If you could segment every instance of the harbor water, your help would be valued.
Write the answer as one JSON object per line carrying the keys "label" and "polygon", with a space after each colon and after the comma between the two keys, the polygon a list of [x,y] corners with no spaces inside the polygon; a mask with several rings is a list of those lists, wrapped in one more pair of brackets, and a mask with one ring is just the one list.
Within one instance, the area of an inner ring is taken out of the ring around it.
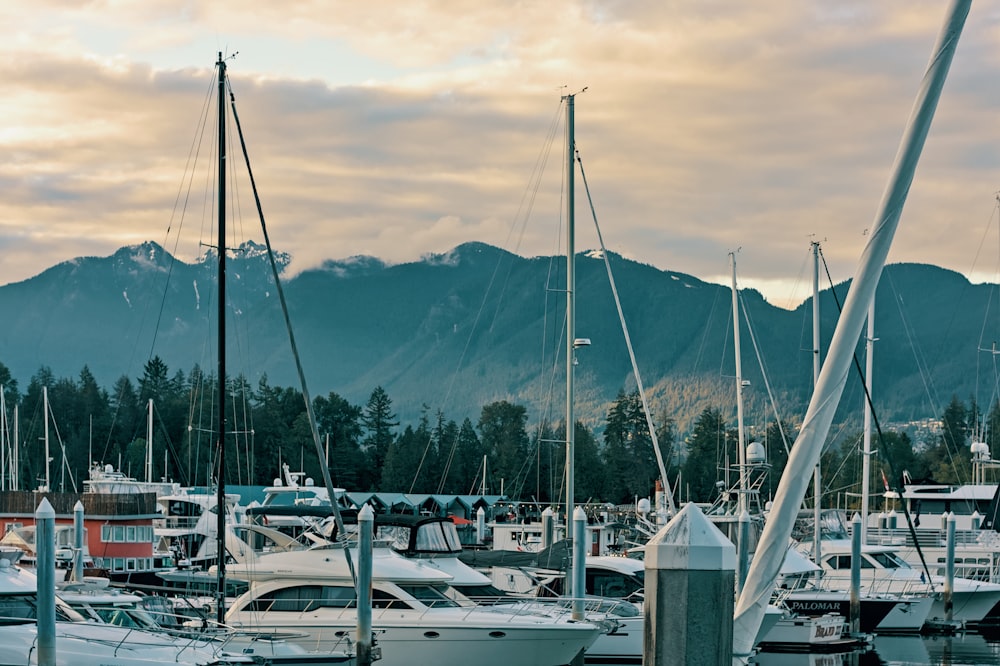
{"label": "harbor water", "polygon": [[[1000,630],[995,629],[984,635],[976,632],[968,632],[951,636],[875,636],[872,643],[867,649],[846,653],[821,654],[785,653],[758,653],[751,664],[761,666],[1000,666]],[[612,666],[609,664],[588,662],[588,666]]]}
{"label": "harbor water", "polygon": [[950,636],[875,636],[870,649],[843,654],[792,654],[762,653],[755,656],[754,663],[763,666],[915,666],[920,665],[949,666],[989,666],[1000,665],[1000,633],[992,632],[984,635],[973,631]]}

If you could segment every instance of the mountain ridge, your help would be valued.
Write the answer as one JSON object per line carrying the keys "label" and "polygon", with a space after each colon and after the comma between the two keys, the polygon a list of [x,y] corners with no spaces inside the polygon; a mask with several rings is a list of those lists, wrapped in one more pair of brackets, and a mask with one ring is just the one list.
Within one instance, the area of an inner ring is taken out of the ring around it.
{"label": "mountain ridge", "polygon": [[[402,422],[441,410],[448,418],[477,420],[482,405],[500,399],[528,405],[532,420],[559,420],[563,333],[565,258],[524,257],[484,243],[472,242],[410,262],[391,264],[370,255],[331,260],[282,280],[311,394],[336,393],[361,406],[376,385],[386,389]],[[216,257],[211,249],[193,263],[182,262],[153,241],[127,246],[106,257],[81,257],[52,266],[34,277],[0,287],[1,311],[17,313],[0,332],[0,360],[23,386],[44,366],[57,377],[76,377],[85,365],[106,389],[122,375],[137,379],[147,358],[159,355],[173,372],[212,367]],[[937,416],[953,392],[964,399],[987,390],[974,382],[982,321],[969,313],[987,313],[995,285],[974,285],[959,273],[928,264],[887,265],[876,299],[876,400],[882,401],[883,418],[901,421]],[[655,416],[673,417],[683,431],[705,406],[735,412],[730,288],[609,253],[631,338]],[[250,242],[227,254],[230,344],[232,375],[243,373],[252,387],[265,378],[272,385],[299,387],[265,247]],[[761,422],[774,418],[754,347],[761,350],[771,391],[788,421],[797,421],[807,402],[811,383],[811,298],[791,310],[772,305],[755,289],[740,289],[741,302],[754,326],[755,346],[744,324],[744,375],[754,388],[747,397],[747,415]],[[629,360],[601,253],[591,250],[577,253],[577,334],[593,344],[577,352],[577,413],[588,425],[599,426],[618,391],[635,389]],[[837,318],[832,290],[821,291],[821,340],[828,342]],[[925,388],[929,372],[942,395],[931,395]],[[288,269],[290,256],[276,253],[280,273]],[[834,285],[841,304],[850,282]],[[843,406],[841,418],[848,419],[860,405]]]}

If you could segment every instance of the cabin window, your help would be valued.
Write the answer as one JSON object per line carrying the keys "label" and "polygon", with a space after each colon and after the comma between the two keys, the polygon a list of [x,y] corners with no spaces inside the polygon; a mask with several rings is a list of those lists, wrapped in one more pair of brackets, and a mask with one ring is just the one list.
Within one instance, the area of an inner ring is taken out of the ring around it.
{"label": "cabin window", "polygon": [[0,600],[0,622],[11,619],[36,619],[37,615],[34,597],[15,595],[4,595]]}
{"label": "cabin window", "polygon": [[285,588],[266,593],[251,602],[249,609],[257,611],[292,612],[305,612],[319,607],[323,592],[323,588],[316,585],[308,585]]}
{"label": "cabin window", "polygon": [[321,602],[322,607],[341,608],[348,608],[353,607],[356,603],[356,595],[353,587],[335,586],[324,586]]}
{"label": "cabin window", "polygon": [[125,538],[127,542],[132,543],[136,542],[136,526],[126,526],[126,536]]}
{"label": "cabin window", "polygon": [[588,570],[586,574],[586,592],[593,595],[614,598],[624,598],[643,588],[643,583],[623,574],[615,572],[595,570]]}
{"label": "cabin window", "polygon": [[112,529],[110,525],[102,525],[101,532],[101,541],[106,543],[111,541],[112,535]]}
{"label": "cabin window", "polygon": [[[890,569],[901,568],[901,562],[890,554],[888,553],[870,553],[869,557],[886,569]],[[865,567],[863,561],[863,568],[873,568],[871,566]]]}
{"label": "cabin window", "polygon": [[[827,558],[827,563],[831,569],[840,570],[850,570],[851,566],[851,555],[838,555]],[[875,568],[871,561],[863,556],[861,562],[861,569],[870,569]],[[873,555],[881,555],[877,553]],[[879,561],[878,557],[875,561]]]}
{"label": "cabin window", "polygon": [[112,540],[119,543],[124,541],[125,535],[125,526],[113,526],[113,536]]}
{"label": "cabin window", "polygon": [[372,594],[372,608],[385,609],[389,608],[398,609],[412,609],[411,605],[392,594],[380,589],[373,589]]}

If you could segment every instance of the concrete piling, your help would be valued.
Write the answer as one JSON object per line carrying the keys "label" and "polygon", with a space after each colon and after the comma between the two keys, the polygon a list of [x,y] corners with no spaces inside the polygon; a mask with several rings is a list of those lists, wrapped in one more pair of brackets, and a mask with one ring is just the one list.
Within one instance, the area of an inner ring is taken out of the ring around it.
{"label": "concrete piling", "polygon": [[358,514],[358,567],[357,596],[358,600],[356,633],[357,661],[358,666],[369,666],[372,662],[372,589],[373,567],[373,532],[374,512],[366,503]]}
{"label": "concrete piling", "polygon": [[642,666],[731,666],[733,655],[733,619],[736,576],[736,549],[730,540],[709,520],[695,504],[689,503],[650,540],[645,549],[645,570],[646,592],[644,611],[645,640]]}
{"label": "concrete piling", "polygon": [[55,605],[55,511],[47,499],[43,497],[35,512],[36,536],[37,614],[37,666],[56,666],[55,624],[56,620]]}

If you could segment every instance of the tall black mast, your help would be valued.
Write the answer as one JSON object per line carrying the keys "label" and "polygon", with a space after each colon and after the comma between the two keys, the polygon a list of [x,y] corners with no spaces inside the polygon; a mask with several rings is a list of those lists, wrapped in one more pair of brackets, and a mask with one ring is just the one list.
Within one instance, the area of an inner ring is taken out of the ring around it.
{"label": "tall black mast", "polygon": [[226,555],[225,544],[226,510],[225,475],[226,466],[225,445],[226,421],[226,295],[225,291],[226,277],[226,170],[225,115],[225,80],[226,66],[220,51],[217,64],[218,70],[218,245],[218,397],[218,460],[217,483],[217,546],[218,566],[217,621],[222,626],[225,618],[225,577]]}

